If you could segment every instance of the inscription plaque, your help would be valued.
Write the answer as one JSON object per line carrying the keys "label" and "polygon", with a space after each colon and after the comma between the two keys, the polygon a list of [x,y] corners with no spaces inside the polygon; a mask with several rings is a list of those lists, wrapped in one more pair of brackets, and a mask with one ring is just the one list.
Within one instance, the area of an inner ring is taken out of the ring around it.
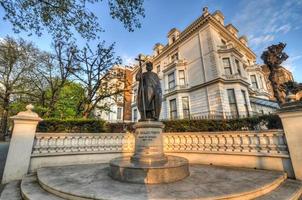
{"label": "inscription plaque", "polygon": [[153,121],[141,121],[143,122],[139,122],[136,124],[135,139],[135,152],[131,159],[133,162],[146,163],[164,162],[166,161],[166,157],[164,156],[163,147],[162,131],[163,125],[161,122]]}

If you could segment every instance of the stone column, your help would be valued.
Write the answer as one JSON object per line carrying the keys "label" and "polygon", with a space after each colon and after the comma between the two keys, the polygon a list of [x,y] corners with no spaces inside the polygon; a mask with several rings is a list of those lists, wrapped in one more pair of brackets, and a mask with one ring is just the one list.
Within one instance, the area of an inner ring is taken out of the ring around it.
{"label": "stone column", "polygon": [[4,171],[2,181],[3,184],[15,180],[20,180],[28,172],[33,145],[36,129],[38,122],[42,120],[36,113],[32,112],[33,107],[30,103],[30,105],[26,106],[27,111],[21,112],[14,116],[10,118],[13,119],[14,125],[8,153]]}
{"label": "stone column", "polygon": [[302,180],[302,102],[291,102],[283,105],[281,109],[278,112],[278,114],[281,118],[285,134],[290,155],[291,160],[293,167],[296,179],[301,180]]}

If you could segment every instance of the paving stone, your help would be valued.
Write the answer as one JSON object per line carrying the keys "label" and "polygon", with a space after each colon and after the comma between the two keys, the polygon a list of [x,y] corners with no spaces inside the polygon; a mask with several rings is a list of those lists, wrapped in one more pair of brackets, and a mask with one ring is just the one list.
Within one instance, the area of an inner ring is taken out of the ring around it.
{"label": "paving stone", "polygon": [[[147,185],[143,184],[125,183],[113,180],[108,175],[109,170],[107,164],[95,164],[93,165],[84,165],[57,167],[52,167],[39,169],[37,173],[39,181],[49,191],[55,192],[58,195],[64,195],[61,197],[72,199],[79,197],[83,199],[131,200],[172,199],[217,199],[233,197],[237,197],[242,200],[261,195],[271,191],[279,186],[286,178],[285,174],[281,172],[260,170],[210,166],[206,165],[190,165],[190,176],[178,182],[166,184]],[[251,196],[246,196],[246,194],[251,194]]]}
{"label": "paving stone", "polygon": [[11,183],[6,184],[1,194],[0,200],[21,200],[22,198],[21,199],[20,185],[20,181],[14,181],[10,182]]}
{"label": "paving stone", "polygon": [[256,200],[296,200],[300,199],[301,200],[301,198],[298,198],[301,196],[302,192],[302,182],[288,179],[282,183],[277,189],[269,193],[268,194],[258,198]]}
{"label": "paving stone", "polygon": [[63,199],[52,194],[42,189],[39,184],[35,175],[31,175],[24,177],[21,184],[22,196],[23,196],[25,200],[63,200]]}

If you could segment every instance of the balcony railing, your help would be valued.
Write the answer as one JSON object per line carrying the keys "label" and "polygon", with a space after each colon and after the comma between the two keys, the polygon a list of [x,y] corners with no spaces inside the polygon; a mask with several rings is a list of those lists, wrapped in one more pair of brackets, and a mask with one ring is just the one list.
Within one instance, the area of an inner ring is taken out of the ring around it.
{"label": "balcony railing", "polygon": [[263,88],[257,88],[251,87],[250,89],[254,92],[258,94],[268,94],[268,91]]}
{"label": "balcony railing", "polygon": [[165,64],[163,72],[165,72],[174,67],[179,66],[185,65],[186,63],[185,59],[175,59],[173,60],[172,60],[168,63]]}
{"label": "balcony railing", "polygon": [[222,75],[224,79],[225,78],[227,80],[234,80],[238,79],[247,80],[247,77],[241,75],[237,73],[236,74],[226,75],[224,74]]}
{"label": "balcony railing", "polygon": [[184,84],[186,85],[177,85],[171,88],[166,89],[165,92],[166,94],[174,91],[188,88],[188,84]]}
{"label": "balcony railing", "polygon": [[231,112],[213,111],[207,111],[205,112],[201,112],[190,114],[189,116],[185,116],[185,117],[181,115],[175,116],[174,119],[193,119],[191,120],[198,119],[211,119],[215,120],[228,119],[232,119],[245,118],[253,116],[259,116],[264,114],[256,112],[250,111],[248,112],[250,113],[242,112]]}

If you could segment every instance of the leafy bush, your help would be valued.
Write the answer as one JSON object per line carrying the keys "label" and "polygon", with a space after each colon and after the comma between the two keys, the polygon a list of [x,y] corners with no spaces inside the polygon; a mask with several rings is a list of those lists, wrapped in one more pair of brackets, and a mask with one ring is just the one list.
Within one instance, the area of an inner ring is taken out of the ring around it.
{"label": "leafy bush", "polygon": [[111,133],[120,133],[130,131],[128,132],[133,132],[135,131],[133,125],[135,124],[133,123],[107,123],[106,126],[106,132]]}
{"label": "leafy bush", "polygon": [[236,119],[214,120],[207,119],[191,120],[187,119],[168,121],[162,121],[165,125],[164,132],[193,132],[214,131],[233,131],[250,130],[254,130],[261,129],[261,126],[265,126],[269,129],[283,129],[282,124],[280,119],[278,115],[263,115],[263,116],[244,118]]}
{"label": "leafy bush", "polygon": [[[264,115],[262,116],[245,118],[235,119],[217,120],[211,119],[202,119],[194,120],[184,119],[180,120],[162,121],[165,125],[164,132],[185,132],[224,131],[258,130],[262,128],[259,126],[265,126],[269,129],[283,129],[282,124],[279,116],[275,115]],[[72,119],[68,120],[54,119],[47,119],[39,123],[37,130],[39,132],[52,132],[87,133],[98,133],[102,132],[113,133],[120,133],[128,131],[134,132],[133,123],[107,123],[103,120],[87,119]]]}
{"label": "leafy bush", "polygon": [[47,119],[40,122],[37,128],[37,132],[58,132],[79,133],[92,133],[105,132],[106,130],[105,123],[106,122],[102,120],[88,119],[69,119],[65,120],[57,119]]}

